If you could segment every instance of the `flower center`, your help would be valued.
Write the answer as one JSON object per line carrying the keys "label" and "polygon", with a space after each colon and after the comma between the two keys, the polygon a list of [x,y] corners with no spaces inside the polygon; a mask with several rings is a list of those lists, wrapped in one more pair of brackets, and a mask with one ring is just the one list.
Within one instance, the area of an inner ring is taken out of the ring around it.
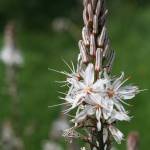
{"label": "flower center", "polygon": [[92,92],[92,88],[90,87],[85,87],[84,90],[84,92],[89,94],[90,93]]}
{"label": "flower center", "polygon": [[115,93],[113,89],[108,88],[107,93],[108,97],[111,98],[113,97]]}

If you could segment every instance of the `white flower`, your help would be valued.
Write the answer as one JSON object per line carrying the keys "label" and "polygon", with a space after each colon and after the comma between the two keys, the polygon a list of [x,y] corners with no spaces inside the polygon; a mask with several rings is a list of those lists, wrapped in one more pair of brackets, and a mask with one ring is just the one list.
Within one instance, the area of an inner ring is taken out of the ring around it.
{"label": "white flower", "polygon": [[113,101],[118,100],[126,100],[134,98],[137,93],[139,93],[139,90],[137,86],[130,86],[132,85],[125,86],[121,86],[129,79],[124,80],[124,73],[122,73],[121,76],[113,81],[112,82],[109,86],[108,84],[107,90],[107,94],[109,98],[115,100]]}
{"label": "white flower", "polygon": [[124,136],[122,132],[115,127],[111,125],[109,126],[109,130],[114,138],[118,144],[121,144],[121,140],[122,141]]}
{"label": "white flower", "polygon": [[[73,89],[72,89],[74,93],[72,94],[74,98],[72,106],[70,109],[70,110],[73,109],[79,105],[83,102],[87,103],[87,104],[95,106],[98,105],[102,107],[101,99],[102,101],[101,91],[105,90],[103,86],[106,81],[107,83],[107,81],[103,79],[99,79],[95,82],[94,83],[95,77],[94,72],[94,68],[93,64],[89,64],[86,69],[82,78],[84,79],[80,81],[74,78],[68,78],[68,81],[71,85],[71,89],[73,86]],[[70,92],[67,96],[68,99],[68,97],[71,93]]]}
{"label": "white flower", "polygon": [[[91,62],[87,67],[83,66],[85,67],[76,70],[80,76],[80,77],[75,76],[77,75],[77,74],[74,69],[73,74],[63,73],[67,75],[68,75],[67,81],[70,86],[69,91],[65,98],[64,98],[71,107],[65,111],[67,113],[72,110],[72,109],[77,108],[76,114],[74,119],[72,120],[75,124],[75,127],[79,126],[78,125],[83,123],[83,125],[92,124],[92,120],[90,123],[90,119],[94,120],[94,127],[95,125],[95,120],[97,120],[96,125],[97,131],[101,131],[101,127],[103,127],[103,140],[106,141],[108,137],[108,133],[109,131],[117,142],[120,143],[123,138],[123,134],[114,126],[113,125],[114,122],[119,121],[130,121],[130,117],[129,117],[127,112],[124,108],[123,103],[127,103],[123,100],[128,100],[134,98],[137,93],[139,93],[139,90],[137,86],[127,85],[129,86],[123,86],[123,85],[127,80],[128,79],[124,80],[124,73],[122,73],[120,77],[116,78],[115,79],[110,77],[104,69],[104,71],[99,73],[99,74],[96,78],[95,73],[94,66]],[[69,130],[69,132],[67,131],[68,136],[72,138],[76,133],[73,130]],[[80,73],[80,69],[82,70],[82,73]],[[73,136],[69,136],[72,135],[73,133]]]}

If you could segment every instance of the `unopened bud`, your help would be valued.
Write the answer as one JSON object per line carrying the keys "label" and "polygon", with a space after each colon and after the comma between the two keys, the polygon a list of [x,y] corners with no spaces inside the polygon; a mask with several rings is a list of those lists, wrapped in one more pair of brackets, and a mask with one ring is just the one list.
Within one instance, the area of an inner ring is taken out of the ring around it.
{"label": "unopened bud", "polygon": [[90,41],[88,28],[86,27],[85,26],[82,30],[82,37],[85,45],[88,46],[90,45]]}
{"label": "unopened bud", "polygon": [[101,11],[102,5],[102,1],[100,0],[98,0],[96,10],[96,15],[99,16]]}
{"label": "unopened bud", "polygon": [[83,10],[83,20],[85,25],[89,24],[88,23],[87,11],[86,8]]}
{"label": "unopened bud", "polygon": [[99,47],[103,47],[104,45],[105,40],[106,36],[106,27],[104,26],[102,30],[101,34],[98,38],[98,45]]}
{"label": "unopened bud", "polygon": [[99,47],[96,51],[96,58],[95,69],[96,71],[100,71],[102,68],[102,56],[103,50],[100,48]]}
{"label": "unopened bud", "polygon": [[93,22],[93,33],[96,34],[98,33],[98,16],[96,15],[94,15]]}
{"label": "unopened bud", "polygon": [[96,45],[95,38],[94,34],[91,34],[90,37],[90,54],[91,56],[95,56],[96,50]]}
{"label": "unopened bud", "polygon": [[97,0],[91,0],[92,4],[93,12],[96,8],[97,4]]}
{"label": "unopened bud", "polygon": [[92,7],[90,2],[87,7],[89,19],[89,22],[93,22],[93,12]]}
{"label": "unopened bud", "polygon": [[83,4],[85,8],[88,4],[89,0],[83,0]]}
{"label": "unopened bud", "polygon": [[87,63],[88,61],[88,57],[87,50],[85,46],[86,45],[84,45],[82,40],[79,41],[79,46],[82,59],[83,63]]}

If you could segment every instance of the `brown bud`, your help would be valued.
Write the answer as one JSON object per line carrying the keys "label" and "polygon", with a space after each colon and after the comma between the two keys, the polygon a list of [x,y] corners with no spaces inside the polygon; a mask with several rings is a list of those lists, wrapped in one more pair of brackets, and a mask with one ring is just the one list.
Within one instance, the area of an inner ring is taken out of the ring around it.
{"label": "brown bud", "polygon": [[89,1],[90,0],[83,0],[83,4],[85,8],[87,5],[88,5]]}
{"label": "brown bud", "polygon": [[98,33],[98,16],[96,15],[94,15],[93,22],[93,33],[96,34]]}
{"label": "brown bud", "polygon": [[96,12],[95,12],[97,16],[99,16],[101,11],[102,5],[102,1],[100,0],[98,0],[96,10]]}
{"label": "brown bud", "polygon": [[83,27],[82,32],[82,37],[85,45],[88,46],[90,45],[90,37],[88,36],[90,36],[89,33],[88,28],[87,27]]}
{"label": "brown bud", "polygon": [[91,0],[92,4],[93,11],[95,11],[97,4],[97,0]]}
{"label": "brown bud", "polygon": [[87,7],[88,12],[89,22],[93,22],[93,11],[91,3],[89,3]]}
{"label": "brown bud", "polygon": [[102,56],[103,50],[100,48],[99,47],[96,51],[96,56],[95,69],[96,71],[100,71],[102,68]]}
{"label": "brown bud", "polygon": [[97,40],[98,44],[98,46],[102,48],[103,48],[105,40],[107,34],[106,31],[106,27],[104,26],[102,30],[101,34],[98,38],[98,42]]}
{"label": "brown bud", "polygon": [[79,46],[82,59],[83,63],[87,63],[88,61],[88,57],[87,50],[85,46],[86,45],[84,45],[82,40],[79,41]]}
{"label": "brown bud", "polygon": [[83,11],[83,20],[85,25],[89,24],[88,23],[88,19],[86,7]]}
{"label": "brown bud", "polygon": [[96,45],[95,38],[94,34],[91,34],[90,37],[90,54],[91,56],[95,56],[96,50]]}

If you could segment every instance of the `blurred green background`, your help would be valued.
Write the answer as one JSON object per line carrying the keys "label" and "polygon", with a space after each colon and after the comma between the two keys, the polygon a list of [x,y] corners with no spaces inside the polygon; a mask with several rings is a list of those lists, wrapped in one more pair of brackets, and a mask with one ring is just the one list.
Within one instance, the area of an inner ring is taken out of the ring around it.
{"label": "blurred green background", "polygon": [[[18,45],[24,55],[25,63],[19,74],[19,92],[20,104],[18,109],[20,110],[20,118],[15,123],[18,127],[19,134],[24,140],[26,150],[41,150],[41,144],[42,140],[47,139],[52,122],[58,117],[61,108],[49,109],[47,106],[63,102],[58,97],[57,91],[65,91],[65,89],[60,87],[53,81],[66,79],[65,77],[54,72],[48,71],[48,68],[53,68],[57,70],[68,70],[64,63],[62,62],[62,58],[69,62],[72,60],[75,62],[79,51],[77,42],[81,38],[82,18],[82,4],[80,0],[57,0],[53,1],[47,0],[0,0],[0,46],[3,47],[3,30],[8,21],[15,20],[17,24],[17,29],[18,33],[17,38]],[[109,8],[108,27],[111,40],[112,46],[116,51],[117,55],[113,70],[114,74],[118,74],[123,70],[127,75],[132,77],[129,82],[138,84],[141,89],[150,89],[150,71],[149,67],[150,63],[150,0],[117,0],[113,1],[109,0],[107,6]],[[128,108],[132,116],[134,116],[130,123],[121,123],[120,127],[126,136],[128,132],[135,130],[139,131],[140,135],[140,150],[148,150],[149,148],[150,137],[149,133],[150,125],[150,111],[149,90],[138,95],[135,99],[131,101],[132,106]],[[1,62],[0,67],[0,123],[11,117],[11,99],[8,95],[5,80],[5,67]],[[31,136],[26,135],[25,132],[26,128],[32,124],[34,127],[34,131]],[[56,26],[57,22],[57,18],[61,19],[67,18],[63,23],[62,27]],[[119,150],[125,150],[125,142],[121,145],[117,146]]]}

